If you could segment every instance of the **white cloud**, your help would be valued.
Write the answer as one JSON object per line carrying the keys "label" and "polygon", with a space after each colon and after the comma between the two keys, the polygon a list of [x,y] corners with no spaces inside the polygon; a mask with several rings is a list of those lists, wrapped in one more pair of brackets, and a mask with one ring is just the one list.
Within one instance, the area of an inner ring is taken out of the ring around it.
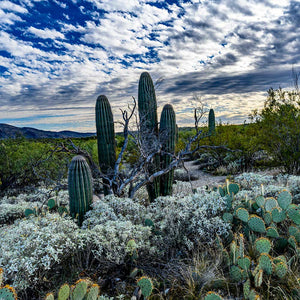
{"label": "white cloud", "polygon": [[[241,99],[238,89],[234,92],[232,86],[237,77],[256,72],[274,70],[274,81],[279,80],[276,72],[289,69],[292,61],[297,59],[299,44],[299,29],[295,27],[292,20],[287,18],[288,0],[276,1],[245,1],[247,0],[198,1],[168,5],[168,9],[152,6],[151,2],[142,0],[121,1],[95,0],[79,1],[84,18],[91,17],[85,24],[73,22],[71,12],[64,8],[65,20],[56,20],[61,27],[60,32],[47,25],[48,28],[38,29],[34,23],[27,31],[33,42],[22,41],[5,32],[0,33],[0,48],[15,57],[0,60],[1,65],[7,68],[10,75],[0,79],[2,92],[13,98],[12,106],[19,107],[27,100],[29,105],[34,102],[35,109],[41,109],[50,101],[54,108],[82,103],[93,108],[97,94],[105,93],[111,101],[116,119],[120,118],[119,107],[126,108],[126,104],[133,96],[137,97],[137,86],[140,73],[145,70],[150,72],[154,80],[162,75],[166,80],[157,92],[160,110],[165,103],[173,102],[181,125],[192,124],[191,103],[192,95],[201,84],[214,80],[216,85],[228,80],[227,84],[217,91],[199,89],[201,96],[216,108],[217,115],[228,120],[242,121],[253,108],[262,106],[265,94],[260,91],[267,84],[252,82],[254,91],[242,94],[244,105],[237,105]],[[10,25],[21,19],[15,14],[0,9],[0,17]],[[34,36],[50,40],[42,43],[52,45],[51,51],[40,50],[33,40]],[[89,11],[85,1],[95,4],[93,12]],[[25,0],[27,6],[34,5],[33,1]],[[63,53],[55,51],[55,47],[63,49]],[[230,110],[230,114],[220,112],[225,109]],[[180,90],[180,86],[185,84],[188,88]],[[100,13],[97,9],[104,9],[106,14]],[[92,116],[85,115],[87,119],[92,122]],[[149,47],[154,52],[149,56]],[[68,40],[69,35],[77,38]],[[190,77],[195,80],[191,84]],[[58,123],[59,119],[51,119]],[[212,85],[212,89],[219,87]],[[62,2],[55,0],[57,4]],[[295,66],[299,65],[296,60]]]}
{"label": "white cloud", "polygon": [[12,11],[18,13],[28,13],[28,10],[24,7],[16,4],[9,1],[4,0],[4,1],[2,0],[0,3],[0,8],[5,10]]}
{"label": "white cloud", "polygon": [[18,16],[13,13],[5,13],[1,8],[0,10],[0,15],[1,23],[3,24],[12,25],[17,21],[22,21],[22,18]]}
{"label": "white cloud", "polygon": [[54,0],[54,2],[62,8],[65,9],[67,8],[67,4],[59,1],[58,0]]}
{"label": "white cloud", "polygon": [[53,40],[58,38],[61,39],[65,39],[64,34],[53,29],[51,30],[47,28],[43,29],[38,29],[31,26],[26,30],[30,33],[33,34],[38,37],[40,38],[47,39],[53,39]]}
{"label": "white cloud", "polygon": [[113,0],[115,1],[107,0],[85,0],[92,3],[99,9],[105,10],[110,12],[115,11],[124,11],[129,12],[134,11],[136,7],[140,5],[139,1],[137,0],[125,0],[127,1],[119,0]]}
{"label": "white cloud", "polygon": [[8,33],[4,32],[0,32],[0,49],[9,52],[11,55],[19,57],[25,57],[29,54],[42,55],[43,53],[42,51],[36,48],[32,47],[32,45],[28,42],[19,41],[10,36]]}
{"label": "white cloud", "polygon": [[21,0],[22,4],[23,3],[29,7],[30,7],[30,8],[34,6],[36,2],[45,2],[49,0]]}

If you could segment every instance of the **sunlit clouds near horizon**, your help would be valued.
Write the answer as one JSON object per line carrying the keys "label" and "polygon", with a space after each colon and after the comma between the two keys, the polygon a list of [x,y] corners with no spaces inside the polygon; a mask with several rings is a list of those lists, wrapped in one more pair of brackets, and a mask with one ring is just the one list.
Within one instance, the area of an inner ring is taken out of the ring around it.
{"label": "sunlit clouds near horizon", "polygon": [[73,130],[81,132],[95,132],[94,106],[98,95],[105,94],[111,103],[115,121],[121,121],[120,109],[126,109],[134,96],[137,100],[138,79],[141,73],[148,70],[154,81],[162,80],[156,89],[159,114],[165,103],[171,103],[174,107],[179,126],[193,126],[193,108],[198,105],[196,98],[201,99],[207,108],[214,108],[217,119],[227,123],[243,123],[254,109],[262,108],[269,88],[293,88],[292,68],[300,72],[300,1],[276,0],[213,0],[199,1],[125,0],[22,0],[16,1],[0,0],[0,122],[21,127],[33,127],[46,130]]}

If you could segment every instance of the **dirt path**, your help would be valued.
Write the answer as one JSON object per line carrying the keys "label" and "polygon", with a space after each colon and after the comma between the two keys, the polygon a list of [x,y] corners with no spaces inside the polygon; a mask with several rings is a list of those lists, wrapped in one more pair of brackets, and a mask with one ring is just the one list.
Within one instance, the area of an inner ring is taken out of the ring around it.
{"label": "dirt path", "polygon": [[193,188],[201,187],[206,185],[211,186],[216,186],[225,184],[226,176],[215,176],[208,173],[203,172],[198,169],[199,166],[192,164],[195,162],[193,161],[188,161],[186,162],[185,163],[185,167],[189,170],[190,174],[195,176],[199,178],[198,179],[192,181]]}

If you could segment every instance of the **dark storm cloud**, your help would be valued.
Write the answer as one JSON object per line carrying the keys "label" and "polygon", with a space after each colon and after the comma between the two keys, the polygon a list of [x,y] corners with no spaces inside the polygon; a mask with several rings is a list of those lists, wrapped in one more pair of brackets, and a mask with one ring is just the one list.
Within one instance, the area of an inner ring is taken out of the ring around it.
{"label": "dark storm cloud", "polygon": [[242,56],[254,54],[257,51],[262,51],[262,55],[256,59],[254,66],[259,69],[269,68],[273,66],[280,65],[293,66],[291,65],[299,63],[300,59],[300,38],[299,40],[300,31],[299,27],[300,23],[300,2],[292,0],[288,8],[285,12],[283,16],[272,22],[272,24],[268,24],[263,21],[255,24],[249,24],[238,26],[233,34],[239,38],[237,43],[231,44],[231,49],[237,51]]}
{"label": "dark storm cloud", "polygon": [[292,70],[286,70],[280,71],[276,70],[272,71],[264,71],[263,70],[256,72],[251,72],[240,75],[224,76],[216,76],[207,80],[202,72],[196,72],[174,77],[166,84],[164,92],[178,95],[191,95],[191,93],[216,94],[228,94],[232,93],[241,94],[253,92],[266,92],[270,87],[276,88],[280,87],[282,83],[288,82],[292,82]]}
{"label": "dark storm cloud", "polygon": [[81,82],[83,83],[79,83],[61,86],[57,90],[53,91],[50,87],[46,85],[37,87],[35,86],[23,86],[21,93],[15,96],[12,96],[8,98],[4,98],[4,94],[0,94],[0,105],[7,105],[7,104],[11,107],[22,107],[25,102],[27,107],[33,107],[46,108],[50,106],[74,104],[82,103],[82,97],[80,96],[84,87],[86,83]]}
{"label": "dark storm cloud", "polygon": [[227,53],[226,55],[216,58],[216,60],[214,62],[214,68],[218,67],[222,67],[227,65],[231,65],[237,62],[238,60],[238,59],[235,55],[231,53]]}

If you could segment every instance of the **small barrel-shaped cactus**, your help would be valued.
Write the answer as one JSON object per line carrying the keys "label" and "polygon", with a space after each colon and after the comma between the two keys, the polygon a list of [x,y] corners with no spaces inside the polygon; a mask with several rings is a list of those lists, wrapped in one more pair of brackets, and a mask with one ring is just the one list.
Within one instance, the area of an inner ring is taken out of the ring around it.
{"label": "small barrel-shaped cactus", "polygon": [[209,130],[209,134],[211,134],[211,135],[215,133],[215,117],[214,110],[212,109],[209,110],[208,124]]}
{"label": "small barrel-shaped cactus", "polygon": [[[161,156],[161,168],[163,169],[167,168],[173,159],[172,154],[173,156],[175,152],[176,136],[176,117],[172,105],[166,104],[163,109],[161,114],[160,123],[160,129],[159,133],[162,146],[162,151],[166,153]],[[161,176],[160,190],[161,196],[172,195],[172,187],[174,175],[174,170],[170,170],[167,174]]]}
{"label": "small barrel-shaped cactus", "polygon": [[[98,157],[100,168],[103,174],[109,177],[113,172],[114,167],[116,160],[116,147],[114,126],[113,115],[111,109],[110,103],[105,95],[100,95],[97,99],[95,113],[96,111],[96,127],[97,135],[98,153]],[[105,195],[109,194],[109,188],[104,184],[104,193]],[[104,180],[104,183],[107,184],[108,182]]]}
{"label": "small barrel-shaped cactus", "polygon": [[81,226],[85,214],[90,208],[92,201],[93,197],[92,184],[92,176],[90,168],[88,164],[83,156],[78,155],[73,158],[69,166],[68,181],[69,198],[70,214],[73,218],[77,218],[79,226]]}
{"label": "small barrel-shaped cactus", "polygon": [[[157,109],[157,105],[155,91],[153,82],[149,73],[147,72],[143,72],[140,77],[139,81],[138,94],[138,107],[140,123],[140,129],[142,141],[145,149],[144,150],[150,154],[154,152],[158,149],[158,126]],[[149,183],[147,187],[150,203],[151,202],[160,195],[160,178],[155,178],[153,183]],[[149,166],[148,171],[150,175],[154,173],[159,170],[160,164],[160,159],[159,155],[154,155],[153,163]]]}

